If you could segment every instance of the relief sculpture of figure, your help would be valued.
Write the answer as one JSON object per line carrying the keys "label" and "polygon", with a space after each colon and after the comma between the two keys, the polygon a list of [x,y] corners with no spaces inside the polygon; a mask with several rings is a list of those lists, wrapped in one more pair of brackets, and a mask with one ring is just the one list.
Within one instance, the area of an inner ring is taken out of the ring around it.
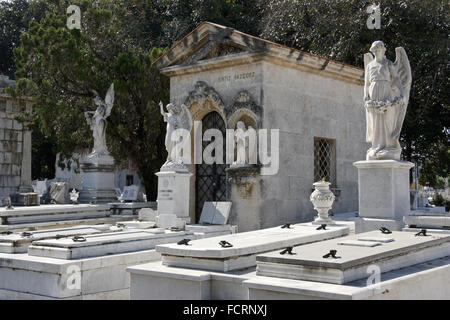
{"label": "relief sculpture of figure", "polygon": [[366,141],[372,144],[370,148],[367,152],[366,160],[383,160],[387,159],[400,160],[401,148],[399,141],[400,134],[407,108],[412,79],[409,61],[405,51],[401,46],[396,48],[396,59],[394,63],[387,59],[385,55],[386,49],[382,41],[374,41],[370,49],[371,53],[364,54],[365,74],[364,99],[366,111],[366,123],[367,127],[366,136]]}
{"label": "relief sculpture of figure", "polygon": [[[182,147],[184,142],[180,139],[187,139],[186,134],[190,133],[193,125],[191,114],[187,107],[183,103],[180,107],[170,102],[165,108],[169,111],[165,113],[162,102],[160,102],[160,110],[165,122],[167,122],[167,128],[165,140],[165,144],[168,155],[164,166],[178,165],[183,164],[183,153],[186,149]],[[190,145],[185,147],[190,148]],[[185,129],[180,131],[179,129]]]}
{"label": "relief sculpture of figure", "polygon": [[93,133],[94,141],[94,146],[92,154],[109,154],[106,144],[106,128],[107,124],[106,120],[109,116],[114,102],[114,84],[111,84],[108,90],[104,101],[99,97],[98,93],[94,90],[91,91],[95,94],[94,102],[97,106],[96,112],[92,111],[85,112],[85,116],[86,120],[90,127]]}

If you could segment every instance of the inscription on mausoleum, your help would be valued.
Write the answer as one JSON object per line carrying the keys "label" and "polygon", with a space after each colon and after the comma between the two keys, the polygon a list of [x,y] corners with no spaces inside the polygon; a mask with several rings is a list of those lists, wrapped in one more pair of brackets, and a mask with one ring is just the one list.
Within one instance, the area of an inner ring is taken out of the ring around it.
{"label": "inscription on mausoleum", "polygon": [[243,80],[255,78],[255,72],[249,72],[245,73],[241,73],[232,75],[227,75],[219,76],[218,81],[219,82],[226,82],[239,80]]}

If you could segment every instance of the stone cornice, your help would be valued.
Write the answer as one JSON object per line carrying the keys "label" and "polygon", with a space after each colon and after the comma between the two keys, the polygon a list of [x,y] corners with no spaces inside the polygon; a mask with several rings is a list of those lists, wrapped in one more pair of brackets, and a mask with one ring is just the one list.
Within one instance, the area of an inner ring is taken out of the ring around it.
{"label": "stone cornice", "polygon": [[[263,60],[276,64],[299,69],[309,72],[350,82],[362,85],[364,81],[364,70],[360,68],[278,44],[209,22],[204,22],[181,40],[155,62],[155,65],[160,68],[162,73],[168,76],[188,74],[230,66],[250,63]],[[241,49],[244,52],[219,57],[206,60],[198,60],[186,65],[182,63],[210,42],[219,41],[223,41],[222,37],[218,40],[218,35],[222,35],[226,29],[229,34],[226,38],[228,42]]]}

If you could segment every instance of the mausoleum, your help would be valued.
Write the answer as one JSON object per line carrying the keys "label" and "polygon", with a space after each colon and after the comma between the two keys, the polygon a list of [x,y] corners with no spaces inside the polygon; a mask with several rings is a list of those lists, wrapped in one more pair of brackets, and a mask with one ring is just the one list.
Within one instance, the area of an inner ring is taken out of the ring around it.
{"label": "mausoleum", "polygon": [[[304,222],[313,220],[314,210],[309,198],[314,182],[322,179],[331,182],[331,189],[336,196],[333,213],[358,211],[358,177],[354,162],[365,158],[367,147],[365,140],[365,111],[361,104],[364,81],[363,69],[290,48],[219,25],[208,22],[204,22],[172,47],[168,52],[154,63],[162,73],[170,78],[170,102],[179,106],[183,104],[187,106],[194,122],[191,138],[192,146],[195,138],[211,128],[221,130],[225,143],[226,129],[235,129],[238,121],[256,130],[268,129],[267,138],[271,162],[268,166],[255,165],[233,167],[226,163],[224,154],[223,163],[194,163],[194,151],[189,169],[193,175],[190,181],[189,210],[191,223],[197,223],[204,201],[232,201],[229,224],[237,225],[240,232],[270,227],[290,222]],[[279,155],[272,144],[277,139],[273,129],[279,130]],[[203,139],[203,152],[210,142]]]}

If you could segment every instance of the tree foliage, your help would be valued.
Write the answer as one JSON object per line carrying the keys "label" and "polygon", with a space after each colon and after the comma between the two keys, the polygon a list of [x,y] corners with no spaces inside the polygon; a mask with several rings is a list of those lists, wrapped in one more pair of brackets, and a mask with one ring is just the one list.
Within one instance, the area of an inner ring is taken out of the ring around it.
{"label": "tree foliage", "polygon": [[[23,33],[21,45],[16,51],[17,76],[26,80],[20,80],[17,87],[32,89],[37,98],[36,112],[39,125],[44,134],[57,144],[57,150],[67,157],[74,151],[90,148],[92,139],[82,113],[94,109],[90,89],[96,89],[103,96],[112,81],[116,85],[116,103],[109,121],[107,134],[110,150],[118,161],[129,157],[136,163],[147,189],[155,190],[155,173],[164,159],[163,135],[164,128],[156,106],[159,99],[168,102],[168,82],[150,65],[162,52],[162,48],[169,47],[205,20],[217,23],[282,44],[362,67],[363,57],[374,40],[383,40],[388,48],[387,55],[393,61],[395,47],[402,46],[406,49],[413,72],[413,83],[410,100],[401,136],[404,159],[421,164],[423,177],[430,185],[437,176],[447,177],[449,173],[449,124],[450,120],[448,80],[449,74],[448,56],[449,2],[444,0],[380,0],[381,16],[381,29],[369,30],[366,25],[368,15],[365,8],[373,1],[351,0],[119,0],[72,1],[14,0],[8,5],[0,5],[0,32],[7,37],[0,40],[0,45],[8,48],[0,64],[0,70],[10,73],[13,68],[9,51],[18,44],[17,34],[25,29],[25,21],[32,21],[27,32]],[[79,5],[82,13],[82,31],[66,29],[66,9],[70,3]]]}
{"label": "tree foliage", "polygon": [[368,51],[372,42],[380,39],[386,44],[388,58],[395,60],[395,47],[401,46],[406,49],[413,73],[413,80],[409,105],[401,135],[404,159],[417,162],[428,170],[427,178],[431,168],[434,175],[449,175],[449,144],[450,110],[448,103],[450,99],[448,58],[450,51],[448,38],[450,5],[446,0],[420,0],[396,1],[386,0],[376,1],[381,10],[381,28],[369,30],[366,25],[368,17],[366,7],[373,2],[354,0],[275,0],[268,3],[264,8],[261,30],[261,36],[270,40],[351,64],[363,67],[363,54]]}
{"label": "tree foliage", "polygon": [[61,161],[72,156],[74,152],[82,152],[92,148],[92,134],[84,117],[84,112],[94,110],[92,89],[97,90],[103,98],[111,82],[115,83],[115,101],[111,115],[108,119],[107,140],[109,150],[118,162],[130,160],[135,164],[146,188],[150,198],[156,195],[154,172],[158,170],[164,160],[163,147],[164,127],[159,112],[158,101],[168,101],[168,80],[162,77],[151,63],[163,53],[162,49],[154,48],[150,51],[142,50],[127,31],[135,17],[128,14],[126,1],[69,1],[82,9],[82,28],[69,30],[66,26],[68,1],[53,1],[48,8],[48,14],[39,22],[31,22],[28,31],[22,34],[20,47],[15,50],[18,72],[17,90],[32,92],[36,99],[34,110],[42,130],[51,140],[56,142]]}

